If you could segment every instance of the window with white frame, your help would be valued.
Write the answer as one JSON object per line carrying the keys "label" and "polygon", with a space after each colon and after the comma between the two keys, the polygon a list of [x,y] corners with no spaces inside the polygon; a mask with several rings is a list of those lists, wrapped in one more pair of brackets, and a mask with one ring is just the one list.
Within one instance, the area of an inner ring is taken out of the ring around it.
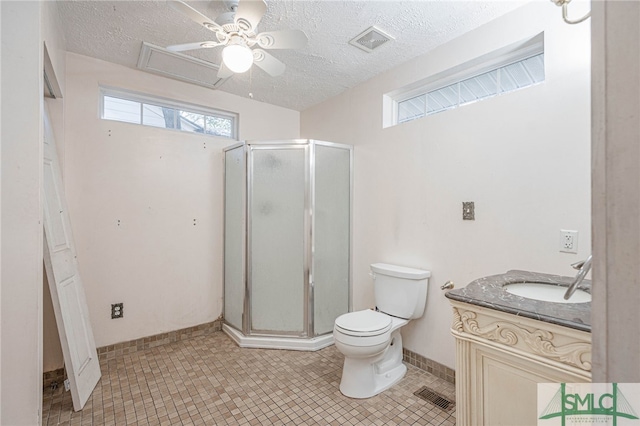
{"label": "window with white frame", "polygon": [[207,108],[202,106],[192,105],[122,90],[101,87],[101,119],[112,120],[149,126],[228,138],[237,140],[237,131],[238,115],[235,113]]}
{"label": "window with white frame", "polygon": [[541,34],[526,43],[518,43],[517,48],[509,47],[461,65],[452,70],[446,71],[426,80],[423,84],[415,84],[410,87],[398,90],[386,96],[391,100],[391,120],[385,118],[387,125],[395,125],[445,111],[541,83],[545,80],[543,35]]}

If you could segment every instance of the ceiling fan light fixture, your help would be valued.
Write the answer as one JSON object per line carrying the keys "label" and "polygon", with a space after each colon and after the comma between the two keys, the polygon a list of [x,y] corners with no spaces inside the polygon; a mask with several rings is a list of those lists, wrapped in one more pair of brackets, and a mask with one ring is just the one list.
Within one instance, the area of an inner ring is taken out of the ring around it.
{"label": "ceiling fan light fixture", "polygon": [[254,58],[252,50],[245,45],[239,44],[232,44],[225,47],[222,52],[222,59],[225,66],[235,73],[244,73],[252,66]]}

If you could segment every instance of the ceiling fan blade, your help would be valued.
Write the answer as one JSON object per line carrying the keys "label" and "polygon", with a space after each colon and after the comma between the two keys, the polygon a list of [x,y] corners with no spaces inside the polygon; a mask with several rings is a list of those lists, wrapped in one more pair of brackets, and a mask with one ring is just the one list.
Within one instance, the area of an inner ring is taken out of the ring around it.
{"label": "ceiling fan blade", "polygon": [[234,75],[234,74],[235,73],[225,66],[224,67],[224,63],[221,63],[217,75],[218,78],[223,79],[228,78]]}
{"label": "ceiling fan blade", "polygon": [[307,36],[303,31],[295,29],[284,30],[271,32],[264,32],[257,35],[256,39],[259,46],[266,49],[298,49],[302,48],[307,44],[308,40]]}
{"label": "ceiling fan blade", "polygon": [[274,77],[278,76],[284,73],[286,68],[285,64],[280,61],[268,53],[260,49],[253,49],[254,57],[254,63],[270,75]]}
{"label": "ceiling fan blade", "polygon": [[182,51],[194,50],[198,49],[215,47],[221,44],[221,43],[213,41],[204,41],[202,42],[198,42],[182,44],[167,46],[167,50],[179,52]]}
{"label": "ceiling fan blade", "polygon": [[212,31],[217,32],[224,32],[223,28],[212,20],[205,16],[198,11],[182,1],[178,0],[169,1],[169,5],[175,10],[181,13],[197,23]]}
{"label": "ceiling fan blade", "polygon": [[247,32],[254,32],[267,9],[267,5],[265,0],[239,0],[236,12],[235,19],[236,24],[243,30]]}

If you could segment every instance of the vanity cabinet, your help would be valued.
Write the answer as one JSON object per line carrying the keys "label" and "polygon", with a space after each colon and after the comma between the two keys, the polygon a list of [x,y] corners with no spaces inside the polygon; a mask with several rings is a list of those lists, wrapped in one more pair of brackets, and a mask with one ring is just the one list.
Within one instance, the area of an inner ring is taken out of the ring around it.
{"label": "vanity cabinet", "polygon": [[497,426],[536,425],[539,409],[537,405],[537,383],[554,382],[591,382],[591,336],[590,332],[530,318],[490,308],[450,299],[453,310],[452,333],[456,340],[456,417],[458,426]]}

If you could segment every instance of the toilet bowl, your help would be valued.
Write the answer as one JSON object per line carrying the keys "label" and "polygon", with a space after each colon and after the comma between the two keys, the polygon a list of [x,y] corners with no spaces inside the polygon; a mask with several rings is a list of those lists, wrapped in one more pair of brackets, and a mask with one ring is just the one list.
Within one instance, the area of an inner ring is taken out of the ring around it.
{"label": "toilet bowl", "polygon": [[400,329],[412,319],[422,317],[426,300],[427,282],[431,272],[422,270],[385,264],[373,264],[371,267],[378,310],[369,309],[343,314],[335,320],[333,334],[335,346],[345,357],[340,387],[340,391],[346,396],[354,398],[369,398],[387,389],[402,379],[407,369],[403,363],[402,340]]}
{"label": "toilet bowl", "polygon": [[[406,367],[402,362],[402,338],[400,332],[400,328],[409,322],[408,320],[397,318],[372,310],[365,310],[342,315],[336,319],[334,330],[334,343],[336,347],[345,357],[340,390],[344,395],[354,398],[369,398],[387,389],[405,376]],[[372,320],[369,327],[361,323],[362,318]]]}

